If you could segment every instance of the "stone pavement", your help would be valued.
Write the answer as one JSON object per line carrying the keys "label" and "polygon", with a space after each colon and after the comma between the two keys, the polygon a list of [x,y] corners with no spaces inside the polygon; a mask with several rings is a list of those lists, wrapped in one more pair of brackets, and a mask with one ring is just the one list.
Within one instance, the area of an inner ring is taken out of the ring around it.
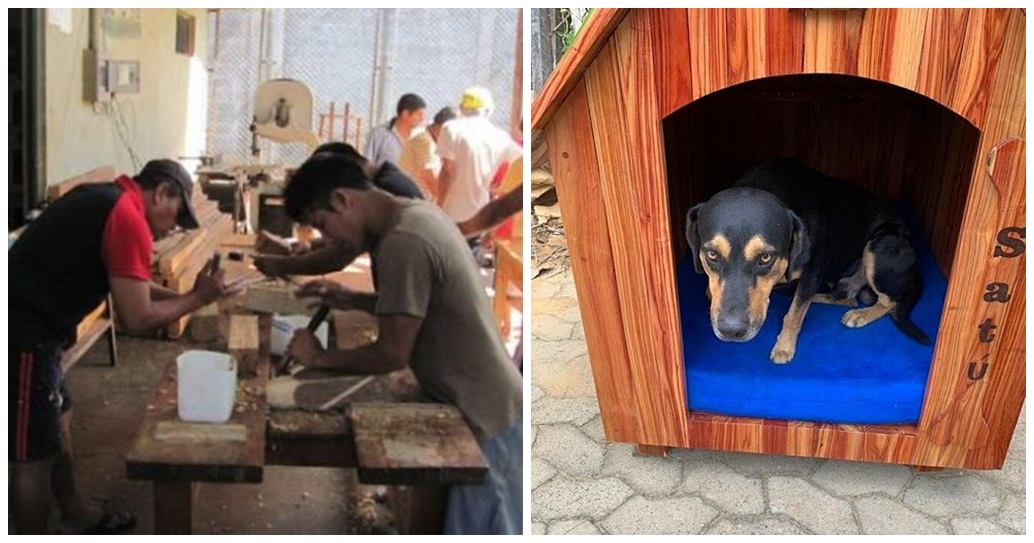
{"label": "stone pavement", "polygon": [[532,534],[1025,534],[1025,408],[1002,471],[963,471],[917,472],[902,466],[723,452],[674,449],[668,458],[634,456],[633,444],[605,443],[572,276],[568,272],[532,281],[531,356],[529,364],[532,384]]}

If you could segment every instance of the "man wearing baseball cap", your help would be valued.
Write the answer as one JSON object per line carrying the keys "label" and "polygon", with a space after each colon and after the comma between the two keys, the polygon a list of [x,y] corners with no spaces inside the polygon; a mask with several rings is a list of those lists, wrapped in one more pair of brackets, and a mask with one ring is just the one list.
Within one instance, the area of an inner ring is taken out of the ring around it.
{"label": "man wearing baseball cap", "polygon": [[459,118],[445,123],[438,139],[437,153],[443,159],[439,182],[438,204],[455,222],[461,223],[470,219],[490,201],[490,184],[501,166],[510,164],[522,155],[522,149],[506,131],[496,126],[489,120],[494,104],[490,90],[476,86],[465,89],[461,97]]}
{"label": "man wearing baseball cap", "polygon": [[90,512],[76,492],[73,474],[70,437],[70,400],[64,385],[60,362],[63,349],[75,341],[76,324],[111,294],[117,316],[126,332],[137,334],[162,327],[226,295],[222,271],[208,265],[199,273],[192,291],[182,295],[152,282],[150,274],[153,241],[165,237],[176,226],[191,229],[199,226],[190,200],[194,183],[184,167],[170,159],[150,160],[136,176],[120,176],[114,182],[80,185],[47,207],[27,228],[9,250],[9,461],[14,522],[18,534],[46,533],[52,487],[66,531],[105,533],[131,528],[136,521],[128,514]]}

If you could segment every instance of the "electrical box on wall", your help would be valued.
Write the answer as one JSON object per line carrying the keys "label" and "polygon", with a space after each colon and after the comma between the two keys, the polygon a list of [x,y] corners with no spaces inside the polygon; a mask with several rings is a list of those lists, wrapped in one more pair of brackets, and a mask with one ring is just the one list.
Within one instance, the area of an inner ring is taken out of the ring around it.
{"label": "electrical box on wall", "polygon": [[93,102],[97,101],[106,102],[111,100],[115,94],[139,93],[140,89],[140,62],[135,60],[113,60],[101,58],[95,49],[86,49],[84,53],[84,100]]}
{"label": "electrical box on wall", "polygon": [[113,94],[139,93],[140,87],[140,62],[133,60],[111,60],[107,62],[108,74],[108,91]]}

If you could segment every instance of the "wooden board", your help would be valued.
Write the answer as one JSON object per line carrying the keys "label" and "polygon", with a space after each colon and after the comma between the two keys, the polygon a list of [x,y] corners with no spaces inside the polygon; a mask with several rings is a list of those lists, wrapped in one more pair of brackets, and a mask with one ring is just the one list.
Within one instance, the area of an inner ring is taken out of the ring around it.
{"label": "wooden board", "polygon": [[633,11],[626,19],[586,73],[586,87],[612,249],[621,313],[627,316],[622,322],[628,347],[628,361],[639,420],[638,442],[647,444],[686,439],[686,411],[671,406],[686,405],[679,326],[673,267],[655,264],[672,262],[666,185],[654,182],[665,177],[652,64],[638,62],[639,58],[650,58],[649,22],[644,11]]}
{"label": "wooden board", "polygon": [[206,342],[213,341],[221,337],[220,330],[220,315],[217,301],[216,303],[209,304],[194,312],[190,320],[189,326],[191,339],[196,342]]}
{"label": "wooden board", "polygon": [[113,182],[116,177],[116,173],[114,169],[111,165],[106,165],[94,169],[87,172],[54,185],[47,187],[47,199],[53,201],[66,194],[79,185],[90,183],[98,183]]}
{"label": "wooden board", "polygon": [[238,376],[253,376],[257,370],[260,345],[258,316],[235,314],[230,316],[230,325],[227,345],[228,353],[236,359]]}
{"label": "wooden board", "polygon": [[351,405],[348,415],[355,437],[359,481],[363,484],[414,485],[478,484],[483,482],[488,470],[487,464],[478,444],[461,413],[453,407],[442,404],[362,403]]}
{"label": "wooden board", "polygon": [[246,294],[245,308],[249,310],[264,313],[277,313],[287,315],[312,315],[315,311],[308,307],[314,299],[300,299],[295,296],[296,287],[288,285],[266,283],[248,287]]}
{"label": "wooden board", "polygon": [[332,319],[335,333],[334,338],[338,349],[352,349],[371,344],[376,340],[378,332],[378,322],[376,316],[364,311],[354,310],[343,311],[339,310],[332,310]]}
{"label": "wooden board", "polygon": [[582,316],[589,356],[606,439],[616,441],[635,440],[638,428],[635,392],[628,384],[632,378],[628,363],[628,348],[625,339],[613,252],[600,177],[600,168],[595,150],[588,100],[584,82],[578,82],[547,128],[551,164],[564,223],[565,235],[571,255],[571,266]]}
{"label": "wooden board", "polygon": [[147,408],[142,422],[126,456],[127,475],[131,479],[141,479],[157,481],[189,481],[257,483],[262,481],[265,453],[266,413],[265,386],[269,369],[268,353],[260,361],[258,376],[239,380],[234,408],[229,424],[238,424],[246,427],[246,441],[196,439],[180,440],[158,440],[155,433],[159,423],[178,421],[176,399],[177,395],[176,364],[174,360],[169,363]]}

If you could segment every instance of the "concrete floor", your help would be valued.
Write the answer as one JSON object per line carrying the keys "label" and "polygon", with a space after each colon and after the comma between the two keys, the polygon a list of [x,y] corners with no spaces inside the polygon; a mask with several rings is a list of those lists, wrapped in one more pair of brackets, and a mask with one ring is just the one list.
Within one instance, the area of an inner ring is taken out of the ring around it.
{"label": "concrete floor", "polygon": [[917,472],[902,466],[738,453],[676,449],[666,458],[635,456],[633,445],[605,442],[573,279],[569,272],[532,281],[531,361],[532,420],[531,505],[533,534],[1026,534],[1025,411],[1021,415],[1002,471],[945,470],[937,472]]}
{"label": "concrete floor", "polygon": [[[106,499],[110,508],[132,512],[137,518],[137,528],[127,533],[154,534],[153,501],[150,483],[127,479],[124,458],[163,369],[181,352],[198,346],[185,339],[178,342],[132,338],[119,336],[119,367],[109,368],[106,340],[100,340],[66,376],[74,404],[73,431],[77,476],[82,495],[97,505]],[[373,509],[387,517],[388,512],[366,500],[362,508],[356,508],[356,495],[368,495],[374,489],[357,485],[354,470],[311,468],[270,467],[265,469],[263,483],[230,485],[201,484],[194,507],[194,530],[200,534],[345,534],[366,533],[374,528],[368,521]],[[14,527],[9,521],[9,533]]]}

